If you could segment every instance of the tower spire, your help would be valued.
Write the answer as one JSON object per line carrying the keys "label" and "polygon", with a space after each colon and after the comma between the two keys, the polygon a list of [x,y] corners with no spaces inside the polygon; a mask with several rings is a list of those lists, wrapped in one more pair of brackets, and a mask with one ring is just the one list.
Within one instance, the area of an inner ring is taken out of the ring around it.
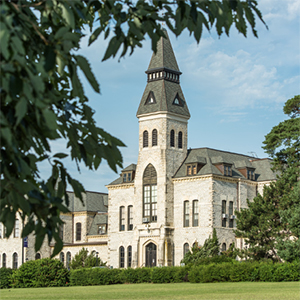
{"label": "tower spire", "polygon": [[157,45],[157,52],[152,54],[152,57],[148,68],[146,72],[147,76],[147,84],[137,112],[137,117],[144,115],[156,113],[170,113],[182,116],[189,120],[190,115],[183,93],[180,86],[180,75],[182,74],[179,69],[169,38],[166,30],[164,31],[166,38],[161,37]]}

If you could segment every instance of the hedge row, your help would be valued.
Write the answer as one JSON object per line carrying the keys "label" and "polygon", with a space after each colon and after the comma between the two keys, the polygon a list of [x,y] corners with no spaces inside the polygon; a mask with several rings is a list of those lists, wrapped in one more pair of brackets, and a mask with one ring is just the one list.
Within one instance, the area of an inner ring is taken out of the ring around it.
{"label": "hedge row", "polygon": [[72,270],[70,274],[70,285],[86,286],[87,285],[102,285],[128,283],[140,283],[144,282],[161,283],[171,283],[188,281],[192,283],[222,282],[255,281],[300,281],[300,267],[299,263],[279,263],[275,264],[269,263],[260,263],[238,262],[236,263],[226,263],[187,267],[166,267],[126,269],[98,269],[100,268],[88,269]]}
{"label": "hedge row", "polygon": [[192,267],[189,272],[189,282],[194,283],[223,282],[255,281],[277,282],[282,281],[300,281],[300,267],[299,263],[279,263],[275,264],[269,263],[258,263],[231,263],[215,264]]}

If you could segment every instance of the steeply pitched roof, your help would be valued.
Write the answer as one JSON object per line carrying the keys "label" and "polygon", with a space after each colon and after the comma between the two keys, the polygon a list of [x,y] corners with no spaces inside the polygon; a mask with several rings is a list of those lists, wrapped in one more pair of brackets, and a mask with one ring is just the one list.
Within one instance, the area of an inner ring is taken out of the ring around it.
{"label": "steeply pitched roof", "polygon": [[152,56],[148,69],[148,71],[153,69],[166,68],[177,71],[179,71],[179,69],[173,50],[166,30],[164,30],[164,34],[166,35],[166,38],[162,38],[158,41],[157,46],[157,52],[152,54]]}
{"label": "steeply pitched roof", "polygon": [[83,204],[80,200],[80,199],[75,196],[73,192],[68,192],[69,198],[69,202],[70,202],[68,207],[71,212],[87,211],[94,212],[107,212],[108,208],[107,206],[108,202],[108,194],[103,193],[91,192],[87,191],[86,194],[83,194]]}
{"label": "steeply pitched roof", "polygon": [[221,171],[215,166],[218,164],[232,164],[232,178],[245,178],[240,171],[240,168],[255,168],[255,181],[276,180],[276,175],[271,169],[271,160],[267,159],[255,159],[250,156],[224,151],[208,148],[199,148],[197,149],[192,149],[188,151],[187,157],[174,176],[174,178],[187,177],[192,177],[187,175],[187,164],[190,163],[197,163],[197,162],[203,166],[196,175],[208,175],[212,174],[219,175],[223,175]]}
{"label": "steeply pitched roof", "polygon": [[[148,77],[148,81],[137,112],[137,117],[147,114],[156,112],[171,113],[183,116],[189,118],[190,114],[182,91],[179,82],[180,73],[177,63],[167,32],[165,30],[166,37],[159,40],[157,47],[157,53],[153,54],[147,71]],[[147,102],[149,94],[154,95],[155,102]],[[179,104],[174,103],[175,97],[178,96]]]}
{"label": "steeply pitched roof", "polygon": [[107,214],[96,214],[94,217],[93,221],[89,230],[88,235],[98,235],[98,225],[101,224],[107,224],[108,222],[108,218]]}
{"label": "steeply pitched roof", "polygon": [[[121,173],[119,177],[115,180],[109,184],[108,183],[108,187],[109,185],[113,185],[122,184],[122,183],[126,184],[134,182],[134,178],[129,182],[125,182],[125,183],[123,182],[122,173]],[[136,169],[136,164],[132,164],[128,166],[122,170],[122,172],[135,171]]]}

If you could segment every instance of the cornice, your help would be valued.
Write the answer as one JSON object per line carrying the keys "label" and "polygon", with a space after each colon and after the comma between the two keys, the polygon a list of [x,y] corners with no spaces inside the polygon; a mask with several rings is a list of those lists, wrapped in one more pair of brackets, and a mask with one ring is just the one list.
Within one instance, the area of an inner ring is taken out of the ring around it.
{"label": "cornice", "polygon": [[108,185],[105,187],[112,190],[117,189],[126,189],[132,187],[134,187],[134,183],[128,183],[130,184],[121,183],[123,184],[112,185]]}
{"label": "cornice", "polygon": [[139,122],[151,120],[163,118],[170,119],[178,121],[185,122],[186,123],[190,117],[189,116],[185,116],[178,114],[170,112],[165,111],[167,112],[157,111],[159,112],[153,112],[139,115],[138,118],[139,118]]}
{"label": "cornice", "polygon": [[172,182],[176,182],[193,181],[198,181],[210,179],[213,179],[213,175],[202,175],[200,176],[189,176],[178,178],[172,178]]}

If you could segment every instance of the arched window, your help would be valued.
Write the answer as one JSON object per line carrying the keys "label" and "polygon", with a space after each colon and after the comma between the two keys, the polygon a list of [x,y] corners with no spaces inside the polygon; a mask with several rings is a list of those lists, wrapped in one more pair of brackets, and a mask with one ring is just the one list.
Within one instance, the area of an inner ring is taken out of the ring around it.
{"label": "arched window", "polygon": [[61,252],[60,255],[60,260],[64,265],[64,252]]}
{"label": "arched window", "polygon": [[184,201],[184,222],[183,226],[185,227],[189,227],[189,201]]}
{"label": "arched window", "polygon": [[130,230],[128,231],[133,230],[133,206],[131,205],[129,206],[128,207],[128,230]]}
{"label": "arched window", "polygon": [[4,252],[2,255],[2,267],[6,268],[6,255]]}
{"label": "arched window", "polygon": [[20,237],[19,236],[19,221],[17,218],[15,221],[14,236],[16,238]]}
{"label": "arched window", "polygon": [[181,130],[178,134],[178,148],[182,149],[183,148],[182,141],[182,133]]}
{"label": "arched window", "polygon": [[127,251],[127,267],[131,267],[132,263],[132,246],[128,246]]}
{"label": "arched window", "polygon": [[36,253],[35,256],[35,260],[41,259],[41,257],[40,253]]}
{"label": "arched window", "polygon": [[226,227],[227,216],[226,213],[226,200],[222,200],[222,227]]}
{"label": "arched window", "polygon": [[155,129],[153,129],[152,134],[152,146],[157,146],[157,130]]}
{"label": "arched window", "polygon": [[226,251],[226,243],[223,243],[222,246],[222,252],[225,251]]}
{"label": "arched window", "polygon": [[199,215],[198,200],[194,200],[193,203],[193,225],[194,227],[198,226],[199,223],[198,218],[199,220]]}
{"label": "arched window", "polygon": [[12,262],[12,267],[13,269],[17,269],[18,267],[18,255],[16,252],[14,253],[12,259],[13,257]]}
{"label": "arched window", "polygon": [[147,218],[147,222],[156,222],[157,220],[157,174],[155,168],[150,163],[146,168],[143,175],[143,218]]}
{"label": "arched window", "polygon": [[143,133],[143,147],[148,147],[148,131],[145,130]]}
{"label": "arched window", "polygon": [[81,223],[79,222],[77,223],[76,224],[76,241],[80,241],[81,239]]}
{"label": "arched window", "polygon": [[124,266],[125,258],[125,253],[124,248],[122,245],[119,249],[119,264],[120,268],[124,268],[125,264]]}
{"label": "arched window", "polygon": [[67,265],[65,266],[69,269],[70,268],[71,260],[71,253],[68,251],[66,255],[66,263]]}
{"label": "arched window", "polygon": [[185,256],[185,254],[189,252],[189,244],[187,243],[185,243],[183,247],[183,256]]}
{"label": "arched window", "polygon": [[175,134],[174,130],[171,130],[170,135],[170,147],[175,147]]}
{"label": "arched window", "polygon": [[120,226],[119,230],[121,231],[125,231],[125,208],[126,207],[122,206],[120,208],[120,214],[119,219],[120,217],[120,223],[119,221]]}

